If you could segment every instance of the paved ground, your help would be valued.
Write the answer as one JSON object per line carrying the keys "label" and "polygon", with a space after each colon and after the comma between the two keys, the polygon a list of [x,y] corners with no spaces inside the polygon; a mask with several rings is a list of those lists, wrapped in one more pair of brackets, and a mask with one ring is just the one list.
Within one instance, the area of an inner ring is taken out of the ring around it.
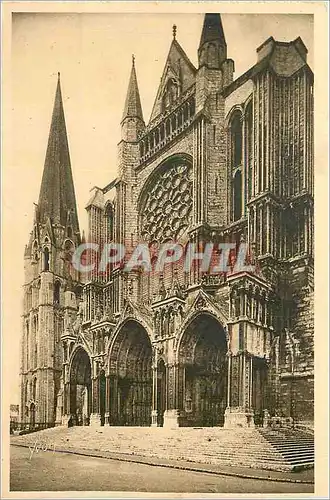
{"label": "paved ground", "polygon": [[101,458],[95,458],[65,453],[54,452],[49,450],[31,454],[28,448],[11,446],[11,464],[10,487],[11,491],[125,491],[212,493],[310,493],[314,491],[314,486],[310,484],[285,483],[225,476],[217,476],[209,474],[165,468]]}

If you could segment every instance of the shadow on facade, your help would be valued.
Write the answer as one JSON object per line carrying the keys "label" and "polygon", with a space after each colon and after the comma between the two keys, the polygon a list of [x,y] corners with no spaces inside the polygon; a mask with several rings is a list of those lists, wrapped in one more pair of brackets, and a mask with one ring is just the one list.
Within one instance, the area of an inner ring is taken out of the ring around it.
{"label": "shadow on facade", "polygon": [[110,350],[109,363],[109,377],[107,381],[109,388],[109,396],[106,401],[110,406],[106,408],[110,425],[147,426],[151,425],[152,396],[152,349],[149,337],[145,329],[137,322],[131,320],[126,322],[117,334]]}
{"label": "shadow on facade", "polygon": [[180,424],[187,426],[216,426],[223,425],[227,394],[227,344],[224,330],[218,321],[210,315],[201,314],[190,323],[181,339],[178,352],[179,379],[178,392],[179,410],[182,417]]}
{"label": "shadow on facade", "polygon": [[96,362],[93,372],[88,354],[82,347],[74,353],[71,364],[69,389],[70,393],[69,425],[88,425],[95,422],[99,425],[130,426],[169,426],[223,426],[227,400],[227,376],[228,371],[226,335],[220,323],[208,313],[200,313],[189,325],[181,336],[176,350],[163,352],[156,346],[152,346],[148,333],[141,324],[133,320],[128,320],[120,329],[114,338],[110,347],[107,368],[98,370]]}
{"label": "shadow on facade", "polygon": [[83,348],[78,348],[74,355],[71,365],[70,376],[70,410],[71,418],[68,425],[89,425],[90,417],[92,407],[91,372],[91,363],[88,355]]}

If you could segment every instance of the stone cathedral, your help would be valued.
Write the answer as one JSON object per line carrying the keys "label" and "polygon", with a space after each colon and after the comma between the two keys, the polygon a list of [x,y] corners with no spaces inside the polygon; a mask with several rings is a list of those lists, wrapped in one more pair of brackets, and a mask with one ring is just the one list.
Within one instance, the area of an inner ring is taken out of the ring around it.
{"label": "stone cathedral", "polygon": [[[86,208],[90,224],[86,236],[80,233],[60,83],[58,79],[40,194],[25,255],[24,303],[21,347],[21,421],[31,425],[64,425],[253,427],[261,424],[266,415],[301,422],[313,422],[314,357],[313,334],[313,74],[307,62],[307,49],[300,37],[287,43],[269,38],[256,50],[256,64],[234,80],[234,61],[229,58],[220,14],[205,14],[198,51],[198,68],[193,65],[178,41],[175,29],[148,124],[144,121],[134,58],[123,112],[118,149],[118,176],[102,188],[94,187]],[[121,264],[109,266],[102,274],[96,268],[85,274],[72,267],[72,253],[84,241],[97,243],[118,242],[132,248],[140,241],[147,242],[156,257],[157,245],[168,241],[193,242],[201,249],[205,242],[245,242],[253,255],[254,271],[228,272],[220,274],[204,273],[197,264],[186,273],[180,263],[165,266],[163,272],[145,272],[142,266],[126,272]]]}

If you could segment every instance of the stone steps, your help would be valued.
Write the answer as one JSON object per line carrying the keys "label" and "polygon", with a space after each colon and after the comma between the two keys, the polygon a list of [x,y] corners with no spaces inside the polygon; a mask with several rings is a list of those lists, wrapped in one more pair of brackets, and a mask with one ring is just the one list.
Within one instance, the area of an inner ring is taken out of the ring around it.
{"label": "stone steps", "polygon": [[280,430],[276,431],[267,429],[259,429],[260,434],[280,453],[285,461],[295,470],[314,466],[314,440],[309,434],[305,435],[302,431],[288,430]]}
{"label": "stone steps", "polygon": [[74,427],[70,428],[58,427],[37,432],[29,435],[12,437],[12,441],[33,445],[37,438],[51,442],[60,447],[76,448],[102,451],[117,452],[132,455],[136,455],[219,465],[234,465],[262,469],[288,471],[310,464],[313,458],[309,453],[310,445],[299,446],[293,438],[289,441],[293,443],[291,448],[284,439],[279,439],[277,435],[271,435],[272,439],[277,438],[276,447],[266,438],[267,434],[256,429],[224,429],[219,427],[205,428],[184,428],[172,429],[140,427]]}

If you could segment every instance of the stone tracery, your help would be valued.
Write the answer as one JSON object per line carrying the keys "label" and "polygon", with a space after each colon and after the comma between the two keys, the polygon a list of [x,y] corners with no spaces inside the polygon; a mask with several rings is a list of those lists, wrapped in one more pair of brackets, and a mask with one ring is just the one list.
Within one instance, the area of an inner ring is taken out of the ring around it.
{"label": "stone tracery", "polygon": [[155,242],[161,243],[167,241],[179,240],[183,235],[191,222],[192,202],[192,165],[181,159],[177,159],[165,168],[153,184],[147,195],[141,208],[141,236],[147,241],[152,243]]}

